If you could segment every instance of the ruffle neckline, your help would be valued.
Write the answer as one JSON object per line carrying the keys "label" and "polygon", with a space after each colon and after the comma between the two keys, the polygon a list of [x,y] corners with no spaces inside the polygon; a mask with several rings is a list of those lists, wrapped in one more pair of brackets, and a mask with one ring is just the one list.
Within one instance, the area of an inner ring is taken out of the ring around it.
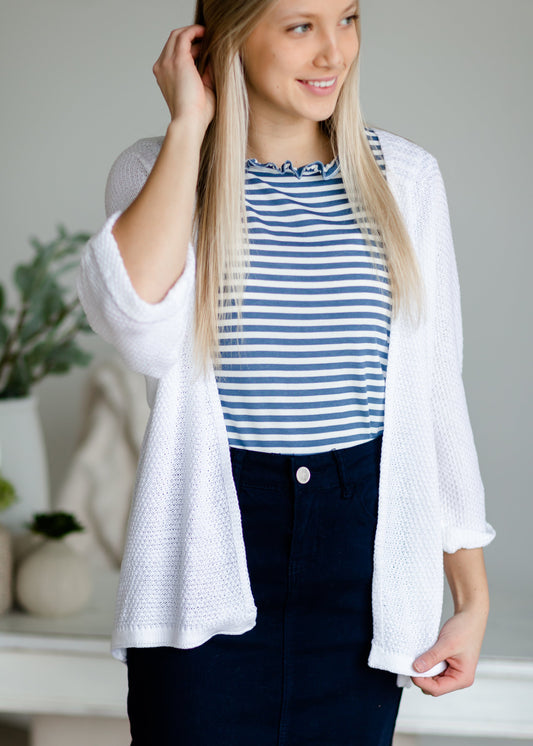
{"label": "ruffle neckline", "polygon": [[319,174],[325,179],[330,178],[336,174],[339,168],[339,163],[337,157],[325,165],[320,159],[297,168],[292,164],[291,160],[287,160],[279,167],[272,162],[260,163],[256,158],[246,159],[246,168],[249,170],[265,170],[280,175],[285,175],[289,174],[295,176],[300,179],[306,176],[315,176]]}

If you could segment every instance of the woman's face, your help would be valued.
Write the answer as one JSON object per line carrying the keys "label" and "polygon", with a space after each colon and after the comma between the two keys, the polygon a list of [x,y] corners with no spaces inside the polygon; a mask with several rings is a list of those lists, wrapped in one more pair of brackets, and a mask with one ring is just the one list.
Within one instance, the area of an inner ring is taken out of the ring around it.
{"label": "woman's face", "polygon": [[241,51],[252,115],[257,115],[270,121],[285,123],[303,118],[315,121],[323,121],[333,114],[340,91],[348,72],[358,53],[359,45],[354,18],[358,11],[358,3],[345,0],[278,0],[249,36]]}

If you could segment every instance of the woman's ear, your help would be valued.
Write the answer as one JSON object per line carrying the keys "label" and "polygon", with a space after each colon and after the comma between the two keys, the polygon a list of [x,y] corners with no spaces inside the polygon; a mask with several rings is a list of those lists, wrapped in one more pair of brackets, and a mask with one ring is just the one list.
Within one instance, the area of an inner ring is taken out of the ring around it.
{"label": "woman's ear", "polygon": [[203,75],[207,68],[209,63],[210,55],[205,53],[205,42],[202,38],[201,43],[202,46],[198,55],[195,61],[200,75]]}
{"label": "woman's ear", "polygon": [[205,79],[205,84],[215,92],[215,81],[213,71],[212,62],[209,56],[206,61],[204,72],[202,75],[202,79],[206,78]]}
{"label": "woman's ear", "polygon": [[245,57],[245,53],[243,49],[242,48],[239,52],[239,58],[243,77],[246,82],[246,70]]}
{"label": "woman's ear", "polygon": [[245,47],[243,43],[239,51],[239,57],[242,69],[244,70],[245,68]]}

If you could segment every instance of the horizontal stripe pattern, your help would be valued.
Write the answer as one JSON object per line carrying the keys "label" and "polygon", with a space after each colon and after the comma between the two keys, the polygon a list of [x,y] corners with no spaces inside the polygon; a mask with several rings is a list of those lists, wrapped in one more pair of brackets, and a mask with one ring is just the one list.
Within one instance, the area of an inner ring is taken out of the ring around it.
{"label": "horizontal stripe pattern", "polygon": [[[345,192],[337,159],[326,165],[319,161],[296,168],[288,160],[280,167],[250,159],[246,163],[246,205],[250,239],[250,269],[246,283],[241,328],[237,328],[235,316],[219,321],[221,360],[216,376],[230,446],[277,453],[314,453],[351,446],[374,438],[383,431],[385,386],[390,328],[391,300],[389,277],[381,243],[375,236],[372,243],[380,255],[374,258],[365,244],[361,228],[368,220],[360,208],[354,218]],[[378,136],[370,129],[365,130],[378,165],[386,171]]]}

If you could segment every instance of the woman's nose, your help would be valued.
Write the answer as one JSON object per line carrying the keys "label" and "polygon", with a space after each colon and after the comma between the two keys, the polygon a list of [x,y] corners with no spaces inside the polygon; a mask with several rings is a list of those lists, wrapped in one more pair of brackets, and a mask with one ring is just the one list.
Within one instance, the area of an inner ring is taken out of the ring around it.
{"label": "woman's nose", "polygon": [[342,63],[342,54],[337,40],[334,34],[329,35],[325,33],[321,38],[316,57],[320,61],[326,62],[331,67],[339,67]]}

